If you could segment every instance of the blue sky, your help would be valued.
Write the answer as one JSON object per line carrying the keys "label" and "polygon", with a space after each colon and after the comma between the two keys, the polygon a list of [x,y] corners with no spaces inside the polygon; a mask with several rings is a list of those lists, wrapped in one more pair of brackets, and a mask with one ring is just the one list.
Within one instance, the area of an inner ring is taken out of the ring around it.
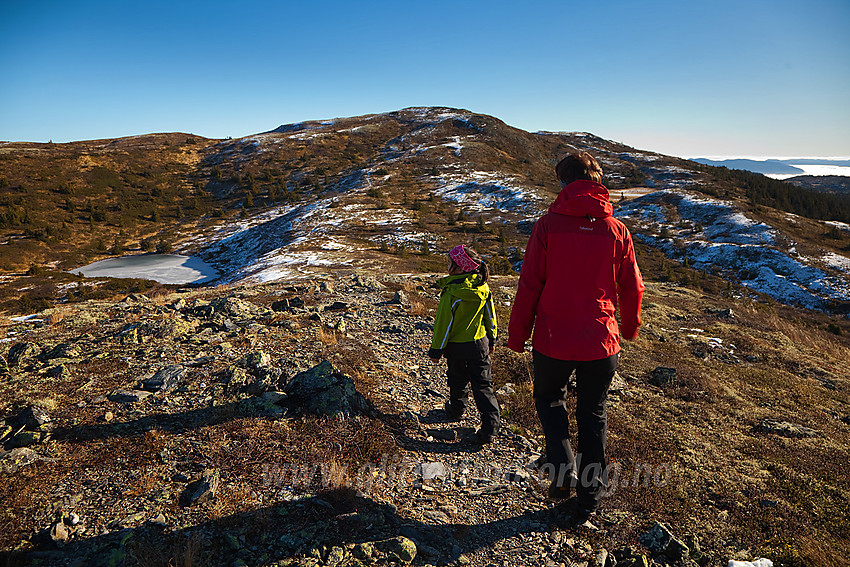
{"label": "blue sky", "polygon": [[225,2],[19,1],[0,0],[0,139],[57,142],[178,131],[210,137],[240,137],[272,129],[285,123],[392,111],[410,106],[451,106],[492,115],[524,130],[586,131],[643,149],[684,156],[850,156],[850,3],[846,0],[685,2],[680,1],[514,2],[465,0],[422,2]]}

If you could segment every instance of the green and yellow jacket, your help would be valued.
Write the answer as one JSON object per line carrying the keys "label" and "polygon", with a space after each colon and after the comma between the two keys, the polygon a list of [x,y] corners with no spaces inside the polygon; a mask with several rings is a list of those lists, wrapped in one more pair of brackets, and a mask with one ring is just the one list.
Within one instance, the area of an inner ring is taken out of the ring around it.
{"label": "green and yellow jacket", "polygon": [[492,343],[497,338],[497,325],[492,296],[488,285],[482,282],[479,274],[462,274],[445,277],[437,281],[437,285],[442,289],[439,305],[437,310],[431,347],[428,354],[434,359],[442,356],[448,343],[461,343],[474,341],[487,336]]}

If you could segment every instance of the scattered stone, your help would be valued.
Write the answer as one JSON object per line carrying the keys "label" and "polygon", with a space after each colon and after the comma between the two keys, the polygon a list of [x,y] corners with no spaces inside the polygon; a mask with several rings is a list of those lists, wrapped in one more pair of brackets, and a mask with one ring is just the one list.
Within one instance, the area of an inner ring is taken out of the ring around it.
{"label": "scattered stone", "polygon": [[18,427],[22,427],[29,430],[36,430],[51,422],[51,419],[45,409],[39,406],[33,405],[25,408],[18,413],[14,420]]}
{"label": "scattered stone", "polygon": [[67,528],[64,524],[65,523],[60,521],[53,525],[50,530],[50,537],[52,541],[56,544],[60,546],[64,545],[69,540],[70,536],[69,530]]}
{"label": "scattered stone", "polygon": [[773,563],[770,559],[760,558],[753,561],[743,561],[729,560],[727,567],[773,567]]}
{"label": "scattered stone", "polygon": [[239,361],[239,365],[251,369],[265,368],[271,366],[272,362],[271,356],[262,351],[254,351],[247,354]]}
{"label": "scattered stone", "polygon": [[455,441],[457,438],[457,432],[452,429],[426,429],[426,433],[431,437],[435,439],[446,441]]}
{"label": "scattered stone", "polygon": [[156,372],[153,377],[142,381],[142,386],[145,390],[152,391],[169,391],[175,388],[180,381],[186,376],[186,368],[182,365],[177,364],[168,366]]}
{"label": "scattered stone", "polygon": [[794,424],[787,422],[768,419],[763,419],[754,429],[758,432],[779,435],[784,437],[793,438],[800,438],[815,437],[819,435],[819,431],[800,425]]}
{"label": "scattered stone", "polygon": [[10,367],[15,367],[20,366],[25,363],[34,361],[41,354],[41,349],[37,344],[29,342],[16,343],[9,351],[8,356],[8,363]]}
{"label": "scattered stone", "polygon": [[325,360],[312,368],[296,375],[286,384],[284,391],[295,402],[292,407],[302,407],[305,411],[321,415],[348,417],[367,412],[368,406],[365,398],[356,390],[353,380],[336,369],[330,361]]}
{"label": "scattered stone", "polygon": [[325,565],[329,567],[336,567],[343,564],[346,557],[345,551],[342,547],[336,546],[332,546],[328,552],[327,557],[325,560]]}
{"label": "scattered stone", "polygon": [[674,561],[684,561],[688,559],[690,549],[680,540],[674,537],[668,525],[656,521],[649,531],[639,536],[639,540],[648,550],[654,554],[664,554]]}
{"label": "scattered stone", "polygon": [[334,303],[324,309],[327,311],[346,311],[350,309],[350,304],[345,302],[339,301],[335,301]]}
{"label": "scattered stone", "polygon": [[448,475],[445,466],[442,462],[425,462],[417,465],[414,470],[416,474],[420,475],[423,481],[429,481],[438,478],[446,478]]}
{"label": "scattered stone", "polygon": [[40,442],[42,438],[42,433],[37,431],[21,431],[12,437],[8,442],[10,448],[22,448],[34,445]]}
{"label": "scattered stone", "polygon": [[274,404],[280,404],[285,402],[288,396],[285,392],[271,391],[266,391],[261,394],[261,398],[265,401]]}
{"label": "scattered stone", "polygon": [[152,392],[141,390],[117,390],[107,396],[107,400],[117,403],[135,403],[140,402],[151,395],[152,395]]}
{"label": "scattered stone", "polygon": [[375,551],[375,546],[371,543],[365,542],[367,543],[357,543],[352,550],[352,556],[356,559],[360,561],[366,562],[370,562],[373,558]]}
{"label": "scattered stone", "polygon": [[43,460],[38,453],[31,449],[22,447],[15,448],[6,453],[0,452],[0,471],[7,473],[15,473],[22,467],[32,463],[38,460]]}
{"label": "scattered stone", "polygon": [[405,564],[409,564],[416,558],[417,548],[413,541],[403,536],[399,536],[391,539],[375,542],[375,546],[381,551],[388,554],[392,558]]}
{"label": "scattered stone", "polygon": [[657,386],[666,386],[675,382],[677,378],[677,372],[675,368],[661,367],[657,367],[652,371],[651,371],[649,380],[650,384]]}
{"label": "scattered stone", "polygon": [[208,501],[214,498],[220,483],[220,472],[216,469],[206,469],[198,482],[191,485],[186,489],[186,502],[189,507],[198,504]]}
{"label": "scattered stone", "polygon": [[393,299],[387,303],[394,305],[403,305],[401,306],[409,305],[410,303],[407,297],[403,291],[399,290],[395,292]]}
{"label": "scattered stone", "polygon": [[71,376],[71,372],[65,364],[61,364],[50,368],[47,372],[48,376],[55,378],[67,378]]}
{"label": "scattered stone", "polygon": [[216,299],[211,302],[212,307],[214,308],[216,313],[220,313],[238,319],[248,319],[263,314],[264,309],[260,308],[252,303],[233,296]]}
{"label": "scattered stone", "polygon": [[80,357],[80,351],[73,345],[69,343],[60,343],[48,351],[42,353],[41,358],[45,361],[49,361],[55,359],[74,359]]}
{"label": "scattered stone", "polygon": [[501,396],[506,396],[511,395],[516,393],[513,383],[506,383],[503,387],[499,389],[496,393]]}
{"label": "scattered stone", "polygon": [[244,368],[237,366],[230,366],[225,372],[224,382],[235,388],[240,388],[246,386],[251,383],[252,379]]}
{"label": "scattered stone", "polygon": [[5,356],[0,355],[0,379],[9,377],[11,374],[10,368],[7,360]]}

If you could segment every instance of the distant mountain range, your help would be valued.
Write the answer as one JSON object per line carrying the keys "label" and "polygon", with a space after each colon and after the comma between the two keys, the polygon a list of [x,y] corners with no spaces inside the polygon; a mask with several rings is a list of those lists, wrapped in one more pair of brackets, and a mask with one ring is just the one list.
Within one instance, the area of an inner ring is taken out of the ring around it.
{"label": "distant mountain range", "polygon": [[702,164],[749,171],[769,175],[800,175],[805,174],[805,170],[796,166],[803,165],[823,165],[845,167],[850,167],[850,160],[842,160],[807,158],[775,159],[760,160],[742,159],[711,160],[706,158],[698,158],[691,160]]}

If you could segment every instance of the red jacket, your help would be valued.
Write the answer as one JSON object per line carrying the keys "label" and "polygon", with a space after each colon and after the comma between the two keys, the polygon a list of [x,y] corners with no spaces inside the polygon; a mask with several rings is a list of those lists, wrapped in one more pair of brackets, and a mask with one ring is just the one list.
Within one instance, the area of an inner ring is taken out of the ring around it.
{"label": "red jacket", "polygon": [[[588,361],[602,359],[619,352],[619,334],[628,339],[636,338],[640,322],[640,309],[644,286],[636,261],[631,236],[626,226],[611,216],[613,210],[606,187],[593,181],[579,180],[568,185],[561,191],[547,213],[536,222],[527,246],[509,325],[509,348],[521,352],[534,327],[532,345],[535,350],[552,358],[574,361]],[[619,329],[614,315],[619,297],[622,325]]]}

